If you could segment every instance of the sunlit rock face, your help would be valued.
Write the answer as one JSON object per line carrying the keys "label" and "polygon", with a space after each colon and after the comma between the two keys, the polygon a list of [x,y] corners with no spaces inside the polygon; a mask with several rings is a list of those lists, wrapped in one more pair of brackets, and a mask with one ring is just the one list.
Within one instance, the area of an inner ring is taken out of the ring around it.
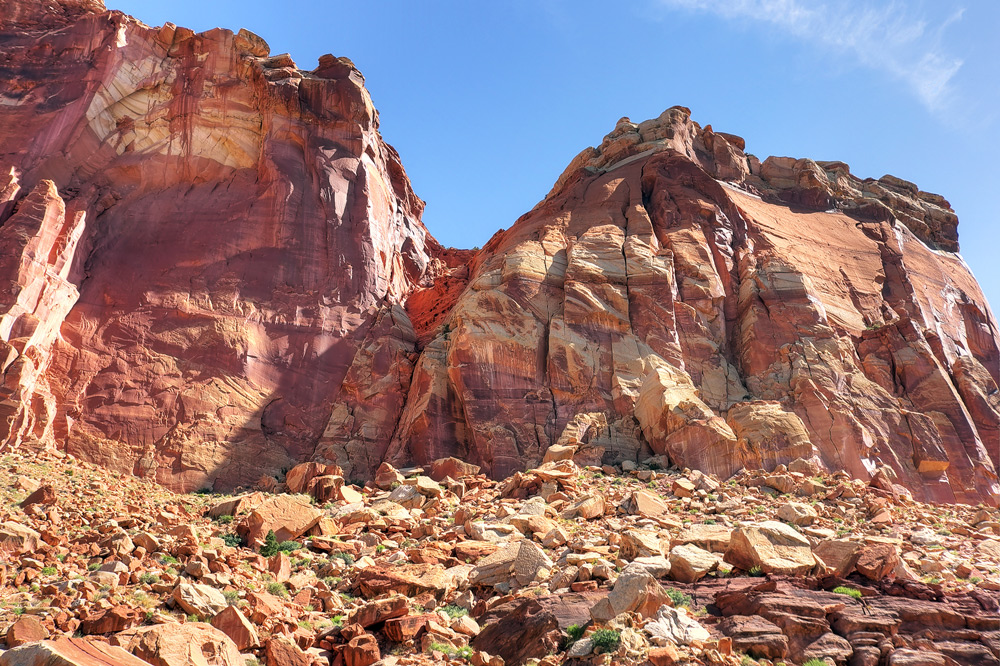
{"label": "sunlit rock face", "polygon": [[[769,157],[763,164],[744,152],[744,140],[692,123],[687,109],[677,107],[638,125],[623,119],[599,147],[581,152],[540,205],[497,236],[475,257],[470,284],[417,362],[408,402],[390,451],[392,461],[424,461],[440,455],[464,455],[499,477],[537,462],[551,443],[579,443],[579,457],[606,463],[664,453],[677,464],[728,476],[742,467],[771,469],[801,456],[865,479],[885,465],[914,496],[935,501],[996,502],[1000,358],[996,323],[976,282],[957,253],[956,219],[946,200],[893,177],[861,181],[843,164]],[[580,428],[580,415],[596,415],[586,428]]]}
{"label": "sunlit rock face", "polygon": [[95,2],[0,0],[0,437],[6,446],[49,446],[180,489],[233,488],[308,459],[339,464],[348,478],[365,479],[385,460],[403,466],[458,455],[498,478],[537,464],[552,443],[573,446],[581,463],[612,463],[664,454],[675,463],[727,476],[742,467],[769,469],[802,457],[865,479],[887,465],[899,485],[923,500],[997,503],[1000,438],[1000,340],[995,319],[958,251],[957,220],[947,201],[894,177],[860,180],[842,163],[751,156],[741,138],[700,127],[681,106],[639,125],[623,119],[601,144],[577,155],[545,200],[477,252],[441,248],[419,222],[423,204],[413,193],[397,154],[378,135],[378,117],[359,73],[348,60],[326,56],[309,72],[246,31],[151,28]]}
{"label": "sunlit rock face", "polygon": [[[348,60],[325,56],[314,71],[300,71],[288,56],[269,57],[267,44],[251,33],[220,30],[199,34],[169,25],[153,29],[96,3],[0,2],[0,201],[3,286],[0,293],[4,383],[0,433],[9,445],[38,438],[81,456],[182,489],[246,483],[311,456],[322,434],[377,459],[388,445],[411,374],[416,335],[400,305],[412,289],[442,271],[420,219],[423,203],[413,194],[397,155],[379,136],[377,115],[359,73]],[[329,426],[333,404],[355,414],[355,422]]]}

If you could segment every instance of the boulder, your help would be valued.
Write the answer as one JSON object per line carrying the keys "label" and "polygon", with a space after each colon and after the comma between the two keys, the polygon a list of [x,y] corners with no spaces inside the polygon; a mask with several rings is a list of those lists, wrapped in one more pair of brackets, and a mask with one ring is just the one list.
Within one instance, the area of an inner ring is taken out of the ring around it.
{"label": "boulder", "polygon": [[42,485],[19,504],[22,509],[37,504],[44,506],[54,504],[56,500],[56,494],[54,488],[50,485]]}
{"label": "boulder", "polygon": [[807,538],[790,526],[777,521],[767,521],[757,524],[748,524],[736,529],[732,534],[729,548],[725,554],[725,561],[747,571],[758,566],[763,573],[802,575],[810,573],[816,565],[816,560],[812,553],[810,543]]}
{"label": "boulder", "polygon": [[455,589],[460,579],[472,569],[468,564],[448,569],[436,564],[400,564],[398,565],[377,565],[362,570],[357,580],[363,595],[367,598],[373,598],[391,592],[410,597],[427,592],[439,598],[448,592]]}
{"label": "boulder", "polygon": [[480,632],[469,644],[477,650],[501,657],[506,665],[524,664],[530,658],[541,658],[557,651],[563,637],[557,617],[537,600],[529,598],[520,598],[491,610],[490,616]]}
{"label": "boulder", "polygon": [[[50,641],[46,640],[25,645],[0,653],[0,666],[150,666],[150,663],[134,656],[120,647],[110,645],[104,642],[87,638],[60,638]],[[232,666],[244,666],[242,662],[232,662]]]}
{"label": "boulder", "polygon": [[873,543],[862,546],[858,552],[855,567],[858,572],[870,580],[879,581],[893,574],[899,563],[899,554],[896,546],[886,543]]}
{"label": "boulder", "polygon": [[279,542],[296,539],[317,524],[324,515],[323,511],[301,498],[287,495],[280,495],[266,501],[252,511],[248,517],[237,526],[237,532],[244,537],[248,545],[255,548],[262,545],[268,532],[273,530]]}
{"label": "boulder", "polygon": [[690,616],[685,608],[676,608],[664,605],[657,612],[654,620],[643,626],[644,631],[649,634],[653,643],[657,645],[675,644],[680,645],[688,645],[698,642],[706,642],[711,634],[695,619]]}
{"label": "boulder", "polygon": [[853,571],[860,551],[860,543],[844,539],[828,539],[820,541],[813,549],[813,553],[828,567],[828,573],[840,577],[846,577]]}
{"label": "boulder", "polygon": [[445,478],[449,477],[456,480],[466,476],[474,476],[480,473],[481,469],[479,466],[466,462],[454,457],[448,457],[435,460],[428,466],[427,475],[436,482],[442,482]]}
{"label": "boulder", "polygon": [[29,615],[23,615],[14,622],[7,630],[5,641],[8,648],[12,648],[27,644],[44,640],[49,638],[49,632],[36,617]]}
{"label": "boulder", "polygon": [[155,666],[244,666],[244,661],[237,646],[226,634],[210,625],[199,622],[172,623],[136,628],[115,635],[111,640],[132,654]]}
{"label": "boulder", "polygon": [[545,578],[553,566],[552,562],[540,547],[527,539],[514,542],[484,558],[477,563],[470,576],[470,584],[475,585],[492,586],[501,583],[515,583],[523,587],[537,580]]}
{"label": "boulder", "polygon": [[817,512],[811,505],[795,502],[789,502],[782,505],[777,512],[777,517],[781,520],[799,526],[807,526],[812,524],[819,517]]}
{"label": "boulder", "polygon": [[313,666],[313,661],[312,656],[303,651],[296,645],[288,641],[281,638],[274,637],[267,640],[265,647],[265,655],[267,666]]}
{"label": "boulder", "polygon": [[635,612],[644,618],[653,617],[661,605],[670,603],[669,597],[660,583],[641,566],[629,565],[621,573],[608,596],[596,603],[591,609],[591,617],[598,622],[608,622],[624,612]]}
{"label": "boulder", "polygon": [[642,557],[657,557],[663,555],[663,544],[659,536],[655,532],[644,530],[631,529],[622,533],[619,553],[622,558],[629,561]]}
{"label": "boulder", "polygon": [[173,589],[172,598],[187,614],[194,614],[201,618],[210,618],[227,607],[226,599],[222,592],[210,586],[202,584],[181,582]]}
{"label": "boulder", "polygon": [[693,545],[688,544],[673,547],[669,553],[670,575],[676,581],[687,583],[695,583],[712,571],[718,566],[721,557],[708,551]]}
{"label": "boulder", "polygon": [[567,507],[561,514],[562,518],[570,520],[575,519],[579,519],[590,520],[604,515],[605,509],[605,502],[603,497],[599,495],[587,495]]}
{"label": "boulder", "polygon": [[228,636],[236,646],[238,650],[242,652],[260,647],[260,638],[256,628],[236,606],[228,606],[212,618],[211,625]]}
{"label": "boulder", "polygon": [[671,542],[672,546],[691,544],[714,553],[725,553],[729,546],[732,529],[723,525],[692,524],[679,533]]}
{"label": "boulder", "polygon": [[765,658],[774,660],[783,659],[788,653],[789,643],[788,639],[782,632],[781,628],[763,617],[753,616],[733,615],[722,620],[718,626],[719,631],[732,639],[734,650],[745,652],[754,658]]}
{"label": "boulder", "polygon": [[14,556],[37,550],[41,541],[41,535],[33,529],[13,521],[6,521],[0,525],[0,552],[7,552]]}

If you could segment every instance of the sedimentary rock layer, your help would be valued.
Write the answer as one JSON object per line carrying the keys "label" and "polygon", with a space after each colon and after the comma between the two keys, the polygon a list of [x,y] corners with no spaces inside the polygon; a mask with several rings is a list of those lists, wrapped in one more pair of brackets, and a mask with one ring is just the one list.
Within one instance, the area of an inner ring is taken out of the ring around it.
{"label": "sedimentary rock layer", "polygon": [[368,477],[384,459],[402,465],[457,455],[500,477],[536,464],[551,444],[567,445],[581,463],[607,463],[665,453],[674,463],[727,476],[742,467],[768,469],[801,456],[866,479],[881,469],[922,500],[997,503],[1000,442],[1000,334],[985,299],[958,253],[957,218],[946,200],[895,177],[860,180],[842,163],[749,156],[741,138],[700,127],[681,106],[638,125],[623,119],[601,145],[577,155],[544,201],[477,252],[443,249],[428,235],[398,155],[378,135],[378,117],[360,74],[348,60],[327,55],[309,72],[246,31],[152,28],[93,2],[0,0],[0,276],[0,437],[6,447],[40,443],[180,489],[234,487],[307,458],[340,465],[350,479]]}

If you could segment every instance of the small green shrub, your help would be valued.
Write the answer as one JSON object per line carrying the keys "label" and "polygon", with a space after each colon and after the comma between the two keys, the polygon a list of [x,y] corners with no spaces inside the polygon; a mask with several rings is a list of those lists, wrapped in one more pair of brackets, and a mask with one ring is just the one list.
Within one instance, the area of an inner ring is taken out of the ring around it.
{"label": "small green shrub", "polygon": [[342,626],[345,618],[343,614],[335,615],[331,618],[332,623],[336,626]]}
{"label": "small green shrub", "polygon": [[348,553],[340,552],[336,552],[331,555],[331,559],[339,559],[343,561],[346,565],[351,566],[356,562],[354,556]]}
{"label": "small green shrub", "polygon": [[288,591],[282,583],[276,582],[269,582],[266,588],[268,593],[277,596],[284,598],[288,598],[289,594]]}
{"label": "small green shrub", "polygon": [[161,579],[157,575],[150,572],[144,572],[138,577],[139,582],[143,584],[150,585],[157,583]]}
{"label": "small green shrub", "polygon": [[619,631],[610,629],[601,629],[594,632],[590,637],[594,646],[595,652],[600,653],[611,653],[617,650],[621,641],[621,636]]}
{"label": "small green shrub", "polygon": [[236,590],[227,590],[223,592],[224,598],[225,598],[228,605],[233,606],[237,604],[239,600],[239,592]]}
{"label": "small green shrub", "polygon": [[453,619],[459,617],[463,616],[468,615],[468,610],[462,607],[455,604],[448,604],[441,609],[448,617]]}
{"label": "small green shrub", "polygon": [[827,662],[823,660],[817,658],[813,658],[804,663],[803,666],[828,666]]}
{"label": "small green shrub", "polygon": [[51,576],[57,574],[57,567],[48,566],[41,569],[41,574],[45,576]]}
{"label": "small green shrub", "polygon": [[222,515],[215,518],[215,522],[225,525],[226,524],[230,524],[233,520],[233,516],[226,514],[227,515]]}
{"label": "small green shrub", "polygon": [[675,607],[683,607],[685,606],[690,607],[692,602],[692,597],[681,592],[681,591],[674,588],[668,588],[666,591],[667,595],[671,600]]}
{"label": "small green shrub", "polygon": [[265,538],[265,542],[261,547],[259,552],[262,557],[270,557],[276,554],[279,548],[279,544],[273,530],[269,530]]}
{"label": "small green shrub", "polygon": [[838,586],[832,590],[833,593],[838,594],[845,595],[855,599],[861,599],[863,595],[860,590],[853,588],[842,586]]}
{"label": "small green shrub", "polygon": [[230,547],[238,547],[243,546],[244,542],[243,538],[239,535],[235,533],[226,533],[221,537],[225,544]]}
{"label": "small green shrub", "polygon": [[748,570],[748,575],[752,577],[760,577],[764,576],[764,574],[759,566],[755,565]]}
{"label": "small green shrub", "polygon": [[163,554],[160,558],[160,563],[165,565],[178,564],[178,559],[171,555],[167,554]]}
{"label": "small green shrub", "polygon": [[101,564],[102,563],[96,562],[88,565],[88,571],[95,571],[100,568]]}
{"label": "small green shrub", "polygon": [[278,546],[278,551],[283,552],[291,552],[297,550],[302,547],[302,544],[296,541],[292,540],[282,541]]}

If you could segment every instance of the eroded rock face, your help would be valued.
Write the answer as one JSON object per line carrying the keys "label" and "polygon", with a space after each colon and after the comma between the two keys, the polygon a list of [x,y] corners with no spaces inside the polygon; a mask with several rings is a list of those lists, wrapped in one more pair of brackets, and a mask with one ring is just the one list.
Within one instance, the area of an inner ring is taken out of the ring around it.
{"label": "eroded rock face", "polygon": [[861,181],[842,164],[772,158],[763,165],[743,152],[743,140],[692,123],[687,109],[676,107],[638,126],[624,118],[601,145],[580,153],[539,206],[490,241],[474,260],[469,285],[419,361],[408,404],[388,454],[393,462],[426,462],[410,444],[415,425],[454,437],[453,448],[439,453],[466,456],[496,478],[537,463],[581,414],[595,417],[586,445],[608,464],[662,453],[675,463],[727,477],[742,467],[769,470],[798,458],[868,480],[880,467],[921,500],[997,503],[997,379],[1000,374],[1000,338],[995,319],[974,279],[958,255],[953,214],[945,200],[892,177]]}
{"label": "eroded rock face", "polygon": [[378,135],[378,117],[360,74],[348,60],[325,56],[308,72],[246,31],[151,28],[96,2],[0,0],[2,36],[0,170],[0,436],[7,446],[40,441],[109,467],[153,478],[176,489],[230,488],[309,460],[340,466],[345,480],[370,478],[384,461],[402,468],[451,456],[474,463],[496,479],[538,464],[553,443],[584,464],[620,462],[660,454],[674,463],[727,477],[742,467],[767,470],[800,458],[868,480],[880,468],[920,500],[997,503],[1000,442],[1000,337],[995,319],[958,251],[957,219],[946,200],[895,177],[860,180],[842,163],[751,156],[740,138],[699,126],[681,106],[639,125],[623,118],[599,146],[578,154],[544,201],[476,253],[440,248],[419,221],[422,208],[395,152]]}
{"label": "eroded rock face", "polygon": [[0,438],[9,445],[37,439],[64,447],[76,455],[183,490],[249,483],[313,455],[318,442],[335,447],[357,477],[372,473],[388,445],[411,379],[416,333],[401,305],[412,289],[449,270],[420,221],[423,204],[413,193],[396,152],[378,136],[378,116],[358,72],[349,60],[325,55],[313,71],[299,70],[287,55],[269,57],[267,43],[253,34],[219,29],[199,34],[169,24],[154,29],[94,1],[42,3],[3,0],[0,4],[3,68],[0,72],[0,272],[4,285],[0,292]]}

